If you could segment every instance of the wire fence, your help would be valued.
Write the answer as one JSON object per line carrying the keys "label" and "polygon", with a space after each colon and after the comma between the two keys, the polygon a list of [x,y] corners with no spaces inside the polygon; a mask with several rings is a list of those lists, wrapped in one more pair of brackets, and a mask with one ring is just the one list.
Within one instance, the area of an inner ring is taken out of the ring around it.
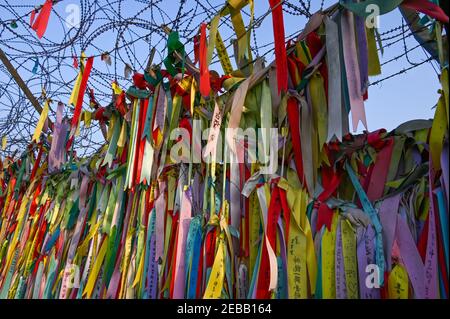
{"label": "wire fence", "polygon": [[[78,71],[74,66],[74,61],[79,60],[83,51],[97,58],[89,79],[87,93],[92,89],[98,104],[105,106],[111,103],[111,83],[116,80],[121,87],[128,87],[132,80],[126,76],[125,67],[142,73],[145,68],[150,50],[156,49],[155,61],[160,63],[166,56],[167,35],[160,26],[165,25],[178,32],[188,54],[193,53],[193,38],[197,33],[201,22],[210,20],[223,8],[224,0],[182,0],[174,1],[152,0],[81,0],[75,3],[63,0],[54,1],[49,28],[42,39],[38,39],[30,26],[30,15],[36,8],[36,1],[20,1],[0,0],[0,47],[7,55],[39,102],[43,103],[42,91],[55,102],[67,103],[74,85]],[[4,66],[0,62],[0,138],[6,135],[8,146],[0,155],[10,155],[27,147],[39,115]],[[418,49],[420,45],[408,46],[404,39],[415,35],[399,21],[399,26],[385,30],[379,30],[384,50],[388,50],[398,43],[404,47],[383,62],[382,66],[405,58],[411,66],[401,68],[396,72],[375,81],[372,86],[433,61],[429,58],[416,62],[409,61],[408,53]],[[98,123],[94,121],[90,127],[82,126],[79,136],[75,139],[74,147],[79,156],[87,156],[95,152],[104,142]],[[252,24],[246,26],[252,33],[250,46],[254,57],[266,57],[274,51],[274,41],[263,42],[259,33],[264,21],[271,16],[270,9],[254,17]],[[285,15],[304,18],[297,23],[299,29],[314,12],[324,8],[325,1],[298,0],[282,1]],[[228,53],[233,58],[232,42],[235,37],[230,16],[220,19],[220,28]],[[247,6],[242,12],[245,21],[250,21],[250,11]],[[54,118],[57,104],[53,103],[50,109],[50,118]],[[301,30],[287,33],[287,38],[294,38]],[[211,64],[219,69],[218,57],[214,56]],[[72,108],[67,106],[65,116],[71,117]],[[83,107],[90,110],[87,98]],[[255,1],[255,7],[261,3]]]}

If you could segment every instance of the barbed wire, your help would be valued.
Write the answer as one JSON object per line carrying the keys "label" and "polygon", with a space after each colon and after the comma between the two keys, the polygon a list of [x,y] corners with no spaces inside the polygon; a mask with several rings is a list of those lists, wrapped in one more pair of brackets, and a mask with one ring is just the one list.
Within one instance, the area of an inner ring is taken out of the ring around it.
{"label": "barbed wire", "polygon": [[[143,72],[151,50],[155,47],[157,63],[162,63],[167,53],[167,35],[160,26],[165,25],[178,32],[189,56],[193,51],[193,38],[197,34],[201,22],[209,22],[224,6],[225,0],[179,0],[175,1],[153,0],[80,0],[75,4],[79,11],[79,22],[72,25],[68,22],[69,6],[74,4],[71,0],[55,0],[48,29],[42,39],[38,39],[30,24],[30,13],[40,7],[45,0],[21,1],[0,0],[0,46],[40,103],[44,102],[41,92],[45,90],[46,96],[55,102],[50,106],[50,117],[55,118],[56,102],[68,103],[78,72],[74,65],[74,59],[79,60],[83,52],[96,58],[88,83],[88,91],[93,90],[97,102],[104,107],[111,102],[111,83],[116,80],[122,88],[127,88],[133,81],[125,75],[125,66],[129,65],[133,70]],[[29,143],[39,116],[25,95],[11,77],[4,65],[0,62],[0,138],[6,136],[9,142],[5,151],[0,150],[1,156],[24,150]],[[297,36],[312,13],[324,8],[325,1],[297,0],[281,0],[286,15],[304,18],[299,20],[295,31],[287,33],[286,38],[291,39]],[[266,57],[274,51],[274,41],[262,41],[268,37],[258,33],[271,15],[270,8],[255,16],[251,25],[247,23],[246,30],[252,33],[250,48],[254,57]],[[99,124],[95,120],[90,127],[82,126],[73,147],[80,157],[94,154],[104,143]],[[385,51],[415,34],[404,29],[399,20],[399,26],[386,30],[378,30],[382,41],[390,41],[382,46]],[[236,37],[230,15],[220,19],[219,29],[230,57],[234,57],[232,49]],[[384,61],[383,65],[408,57],[408,53],[421,46],[408,47],[405,43],[401,53]],[[432,60],[427,59],[371,84],[377,84],[421,65]],[[250,12],[247,6],[241,12],[246,22],[250,21]],[[72,117],[73,108],[67,105],[64,116]],[[218,56],[214,55],[211,65],[220,68]],[[111,65],[100,59],[106,56],[110,57]],[[87,98],[82,108],[91,110]],[[256,6],[261,4],[254,0]]]}

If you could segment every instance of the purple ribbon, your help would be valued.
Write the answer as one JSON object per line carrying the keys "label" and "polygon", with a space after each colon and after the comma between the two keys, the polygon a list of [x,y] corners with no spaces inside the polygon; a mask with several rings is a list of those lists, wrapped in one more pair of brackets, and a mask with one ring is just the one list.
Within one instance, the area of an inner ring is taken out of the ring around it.
{"label": "purple ribbon", "polygon": [[450,202],[449,197],[449,187],[448,189],[449,183],[449,172],[448,168],[449,164],[449,144],[447,139],[444,144],[441,155],[441,159],[442,177],[443,183],[442,183],[448,204]]}
{"label": "purple ribbon", "polygon": [[165,239],[164,221],[166,209],[165,197],[166,184],[163,180],[159,184],[159,195],[155,203],[156,223],[156,227],[155,231],[156,235],[155,248],[155,253],[152,260],[158,260],[163,257],[164,251],[164,241]]}
{"label": "purple ribbon", "polygon": [[[398,194],[388,198],[383,201],[379,210],[379,215],[382,226],[382,231],[384,248],[386,264],[386,271],[391,271],[392,268],[391,253],[394,241],[395,235],[396,224],[397,216],[400,200],[402,194]],[[379,274],[383,276],[385,274]]]}
{"label": "purple ribbon", "polygon": [[433,182],[434,172],[432,168],[432,159],[430,154],[430,161],[429,165],[430,169],[429,174],[429,202],[428,233],[426,254],[424,268],[424,277],[425,285],[424,298],[434,299],[438,298],[438,280],[437,257],[437,239],[436,235],[435,212],[435,203],[433,191]]}
{"label": "purple ribbon", "polygon": [[355,16],[355,26],[358,49],[359,63],[361,82],[361,92],[363,93],[367,91],[368,85],[368,52],[366,35],[365,24],[364,18],[359,16]]}
{"label": "purple ribbon", "polygon": [[156,249],[156,238],[155,233],[151,235],[150,244],[150,253],[149,260],[150,266],[148,270],[147,277],[147,282],[149,290],[149,298],[154,299],[156,299],[157,295],[158,278],[157,273],[157,262],[155,261]]}
{"label": "purple ribbon", "polygon": [[56,121],[54,124],[54,132],[52,141],[51,146],[48,157],[48,169],[50,173],[52,173],[60,169],[62,165],[65,161],[65,150],[66,138],[69,127],[69,124],[63,120],[62,115],[63,117],[64,103],[58,103],[56,115]]}
{"label": "purple ribbon", "polygon": [[413,287],[416,298],[423,299],[425,296],[425,277],[424,266],[421,258],[417,249],[416,244],[412,236],[408,226],[404,218],[399,215],[397,217],[396,234],[396,238],[402,260],[408,273],[409,278]]}
{"label": "purple ribbon", "polygon": [[368,287],[366,283],[366,279],[368,274],[366,270],[367,265],[371,264],[375,264],[375,252],[374,248],[375,233],[371,225],[364,229],[363,227],[358,227],[357,232],[357,237],[358,241],[357,246],[358,270],[359,277],[360,299],[380,299],[380,290],[374,287]]}
{"label": "purple ribbon", "polygon": [[346,281],[345,276],[344,262],[342,240],[340,221],[339,219],[336,234],[335,258],[336,293],[336,299],[346,299],[347,297]]}
{"label": "purple ribbon", "polygon": [[[284,232],[282,224],[282,219],[280,218],[277,223],[280,236],[279,235],[280,249],[281,253],[280,254],[282,262],[282,268],[284,272],[284,274],[287,274],[286,269],[287,271],[287,260],[286,251],[287,251],[285,243],[286,243],[285,238]],[[288,276],[286,275],[284,276],[285,282],[283,283],[283,287],[288,287]],[[286,293],[285,294],[287,298],[288,293],[288,289],[285,289]]]}

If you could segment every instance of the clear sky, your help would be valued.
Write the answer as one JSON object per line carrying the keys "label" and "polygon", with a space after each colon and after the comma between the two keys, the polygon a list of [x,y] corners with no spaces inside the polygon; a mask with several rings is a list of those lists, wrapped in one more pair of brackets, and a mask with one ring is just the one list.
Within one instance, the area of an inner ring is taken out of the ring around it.
{"label": "clear sky", "polygon": [[[430,64],[426,63],[406,73],[375,86],[371,86],[369,92],[369,99],[365,104],[369,131],[380,128],[393,129],[400,124],[410,119],[425,119],[432,118],[434,113],[433,107],[437,103],[439,83],[436,72]],[[201,21],[212,17],[215,12],[225,1],[221,0],[202,0],[201,3],[207,5],[206,10],[199,8],[194,0],[187,0],[184,11],[197,8],[201,13],[188,27],[197,29]],[[272,48],[273,36],[271,14],[262,23],[261,27],[257,29],[256,34],[257,43],[261,54]],[[95,48],[91,46],[86,50],[86,55],[98,54],[113,48],[115,40],[108,31],[95,39]],[[286,35],[290,35],[302,29],[307,20],[301,16],[284,13]],[[402,19],[399,11],[395,10],[381,17],[380,24],[380,33],[401,25]],[[129,63],[139,70],[139,64],[145,65],[150,47],[141,41],[130,49],[137,58]],[[397,61],[388,64],[382,67],[382,76],[371,78],[372,83],[378,79],[397,72],[411,65],[403,57]],[[144,8],[149,1],[137,0],[127,0],[122,7],[122,16],[132,16]],[[176,17],[180,1],[170,0],[162,0],[159,5],[161,9],[167,16],[160,18],[168,21]],[[61,23],[52,15],[46,37],[59,42],[63,35]],[[381,63],[404,52],[403,41],[386,49],[382,57],[380,53]],[[62,77],[72,79],[76,77],[77,71],[71,66],[70,51],[66,51],[68,58],[65,65],[61,65]],[[423,61],[427,57],[422,48],[417,48],[407,55],[409,60],[416,63]],[[269,0],[255,0],[255,17],[260,16],[269,9]],[[73,3],[79,5],[79,1],[65,0],[54,6],[57,14],[63,17],[68,15],[65,11],[68,5]],[[131,39],[144,35],[147,31],[135,28],[131,30],[125,30],[124,38]],[[112,73],[113,69],[109,68],[97,57],[93,66],[104,72]],[[224,39],[232,35],[229,27],[224,25],[220,30]],[[104,14],[112,17],[114,6],[104,5]],[[408,37],[405,42],[408,48],[418,45],[413,37]],[[20,1],[20,4],[33,5],[42,4],[44,0],[28,1]],[[320,6],[320,0],[313,0],[311,12],[315,12]],[[29,61],[25,63],[30,71],[34,63],[33,57],[29,57]],[[72,87],[68,87],[64,96],[59,96],[60,100],[67,99]],[[119,73],[123,74],[123,63],[119,60],[117,68]],[[29,71],[18,69],[25,78],[31,75]],[[324,0],[325,8],[337,0]],[[138,17],[144,19],[148,18],[149,13],[145,11]],[[265,58],[270,62],[275,58],[271,52]],[[128,61],[127,55],[122,52],[121,57],[122,61]],[[166,45],[163,41],[157,45],[161,50]],[[22,13],[29,11],[29,7],[22,9],[18,8]],[[244,15],[244,22],[248,25],[249,17]],[[99,19],[95,24],[100,25],[106,20]],[[4,19],[10,13],[0,12]],[[99,84],[95,84],[108,87],[110,83]],[[290,1],[297,6],[300,1]],[[107,3],[107,0],[101,0],[100,3]],[[156,63],[162,58],[157,56]],[[7,1],[11,4],[19,1]],[[392,41],[386,39],[385,44]],[[220,66],[216,63],[212,68]],[[358,132],[362,130],[361,123]],[[117,29],[110,32],[117,33]],[[107,98],[100,100],[107,102]],[[181,30],[186,27],[182,25]]]}

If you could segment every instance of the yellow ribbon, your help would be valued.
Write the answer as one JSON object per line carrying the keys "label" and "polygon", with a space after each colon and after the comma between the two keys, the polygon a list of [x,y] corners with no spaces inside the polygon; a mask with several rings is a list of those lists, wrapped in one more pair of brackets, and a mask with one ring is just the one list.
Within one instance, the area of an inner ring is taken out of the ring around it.
{"label": "yellow ribbon", "polygon": [[440,159],[441,154],[443,147],[443,141],[447,128],[448,121],[445,106],[445,101],[442,93],[437,105],[437,106],[431,130],[430,135],[430,149],[433,163],[433,167],[437,170],[441,168]]}
{"label": "yellow ribbon", "polygon": [[87,283],[85,288],[83,292],[83,296],[85,296],[90,299],[91,298],[94,287],[97,280],[98,275],[106,253],[108,241],[108,238],[105,234],[105,237],[101,246],[99,252],[95,261],[92,269],[89,275]]}
{"label": "yellow ribbon", "polygon": [[34,141],[39,142],[39,139],[46,120],[48,116],[49,108],[49,100],[46,100],[38,122],[32,139]]}
{"label": "yellow ribbon", "polygon": [[347,299],[358,299],[358,278],[356,248],[356,237],[355,232],[351,226],[348,220],[341,220],[342,244],[344,263],[344,269],[346,282],[347,294]]}
{"label": "yellow ribbon", "polygon": [[316,131],[318,132],[319,152],[326,141],[328,132],[327,131],[328,127],[327,102],[324,88],[324,84],[323,79],[319,72],[315,72],[313,76],[311,77],[309,85],[310,85],[309,90],[311,96],[313,111],[313,117],[316,124]]}
{"label": "yellow ribbon", "polygon": [[367,49],[368,47],[368,75],[373,76],[381,74],[381,68],[379,60],[378,51],[376,45],[375,37],[374,32],[374,28],[368,28],[366,27]]}
{"label": "yellow ribbon", "polygon": [[78,96],[82,78],[82,70],[84,70],[86,56],[84,52],[82,52],[82,55],[80,61],[81,64],[79,73],[76,80],[75,85],[72,91],[71,95],[69,99],[69,104],[74,105],[75,107]]}
{"label": "yellow ribbon", "polygon": [[335,255],[336,235],[338,218],[338,214],[334,212],[332,220],[331,231],[325,228],[322,238],[321,245],[321,265],[322,295],[324,299],[336,299],[335,270]]}
{"label": "yellow ribbon", "polygon": [[396,264],[389,275],[388,284],[388,293],[390,299],[408,299],[408,289],[409,291],[408,282],[408,275],[405,268],[401,264]]}
{"label": "yellow ribbon", "polygon": [[7,145],[7,137],[6,135],[2,137],[2,150],[4,151],[6,149]]}
{"label": "yellow ribbon", "polygon": [[307,191],[301,188],[297,175],[292,169],[287,171],[288,180],[280,179],[278,186],[286,191],[287,201],[291,211],[291,214],[288,243],[288,278],[289,294],[290,298],[308,298],[307,283],[308,279],[311,290],[311,294],[315,293],[317,274],[317,263],[310,224],[306,214],[309,197]]}
{"label": "yellow ribbon", "polygon": [[221,297],[223,285],[225,274],[225,265],[224,252],[225,248],[224,243],[223,232],[219,237],[218,243],[218,247],[217,251],[211,272],[207,286],[203,298],[206,299],[217,299]]}

